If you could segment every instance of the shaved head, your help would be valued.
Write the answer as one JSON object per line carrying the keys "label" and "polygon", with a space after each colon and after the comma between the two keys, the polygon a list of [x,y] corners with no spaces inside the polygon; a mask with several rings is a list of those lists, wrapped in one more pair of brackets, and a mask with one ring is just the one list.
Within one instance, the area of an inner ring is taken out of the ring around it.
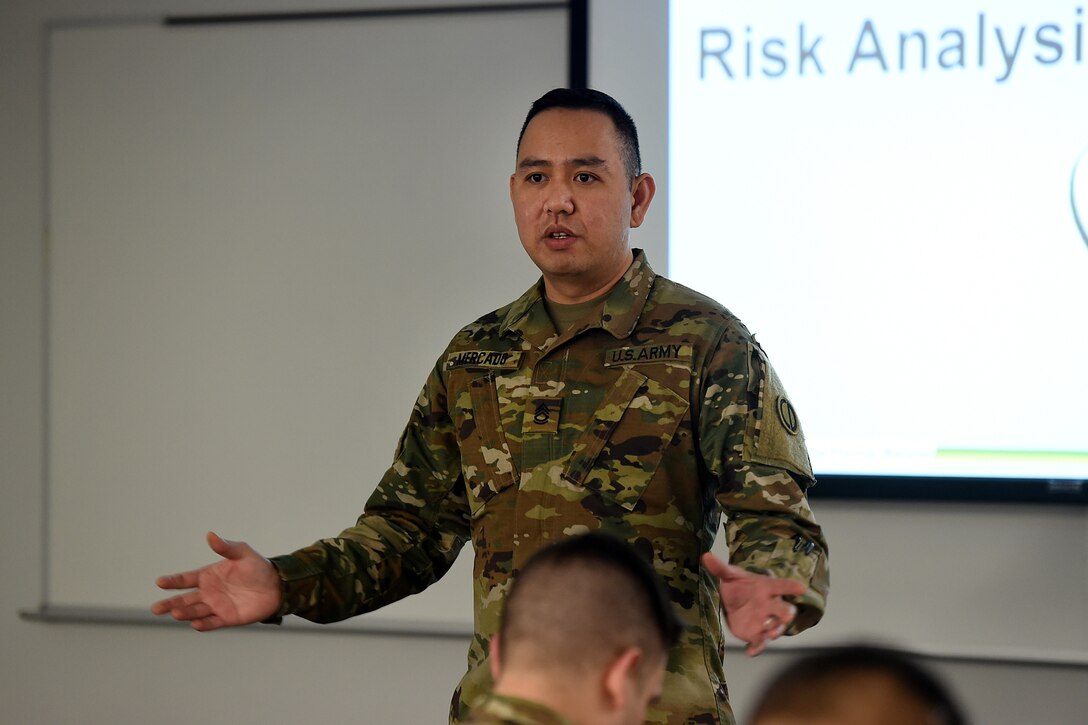
{"label": "shaved head", "polygon": [[500,634],[500,649],[503,665],[554,671],[595,671],[627,648],[636,647],[657,664],[676,642],[681,627],[664,591],[660,578],[627,542],[604,534],[594,533],[562,541],[541,551],[516,576],[505,606]]}

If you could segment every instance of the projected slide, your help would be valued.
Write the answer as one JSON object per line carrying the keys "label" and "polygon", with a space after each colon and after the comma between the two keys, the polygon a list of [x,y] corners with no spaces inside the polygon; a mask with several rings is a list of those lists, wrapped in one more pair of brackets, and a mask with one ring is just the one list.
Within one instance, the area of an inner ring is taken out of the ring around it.
{"label": "projected slide", "polygon": [[679,0],[670,9],[670,277],[716,298],[740,317],[763,345],[797,405],[817,473],[1088,479],[1088,15],[1085,2],[911,2],[892,7],[861,1]]}

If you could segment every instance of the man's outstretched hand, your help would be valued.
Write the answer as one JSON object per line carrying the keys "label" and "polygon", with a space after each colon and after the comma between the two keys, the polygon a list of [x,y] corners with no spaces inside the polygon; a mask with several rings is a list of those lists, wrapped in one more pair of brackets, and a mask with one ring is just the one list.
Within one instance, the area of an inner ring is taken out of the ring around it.
{"label": "man's outstretched hand", "polygon": [[782,598],[786,596],[798,596],[805,593],[807,587],[798,581],[753,573],[725,562],[709,552],[702,557],[703,566],[713,575],[719,579],[719,588],[729,630],[739,639],[747,643],[746,653],[750,656],[755,656],[764,650],[768,642],[781,636],[797,614],[796,606]]}
{"label": "man's outstretched hand", "polygon": [[151,610],[156,615],[170,614],[176,620],[189,622],[193,629],[204,631],[259,622],[271,618],[278,610],[282,599],[280,578],[272,564],[246,543],[228,541],[209,531],[207,537],[208,545],[223,559],[199,569],[160,577],[156,582],[161,589],[190,589],[191,591],[159,601],[152,605]]}

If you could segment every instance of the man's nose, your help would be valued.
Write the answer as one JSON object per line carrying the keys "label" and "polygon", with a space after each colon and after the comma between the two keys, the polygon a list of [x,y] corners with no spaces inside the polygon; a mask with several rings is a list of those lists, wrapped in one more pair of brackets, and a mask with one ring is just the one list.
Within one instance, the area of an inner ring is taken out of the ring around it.
{"label": "man's nose", "polygon": [[553,183],[548,190],[549,192],[545,200],[545,211],[549,214],[571,214],[574,210],[574,203],[572,194],[569,185],[562,183]]}

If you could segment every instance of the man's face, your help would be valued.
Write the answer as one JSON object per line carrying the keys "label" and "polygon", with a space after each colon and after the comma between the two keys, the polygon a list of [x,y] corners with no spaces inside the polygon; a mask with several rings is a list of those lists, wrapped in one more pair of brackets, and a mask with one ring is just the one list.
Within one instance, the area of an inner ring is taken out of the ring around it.
{"label": "man's face", "polygon": [[587,110],[551,109],[536,115],[526,128],[518,152],[516,169],[510,180],[510,191],[517,228],[523,247],[544,276],[548,298],[558,302],[580,302],[603,293],[622,276],[632,260],[628,239],[630,228],[640,226],[653,194],[653,180],[646,173],[629,182],[617,133],[611,119],[603,113]]}

